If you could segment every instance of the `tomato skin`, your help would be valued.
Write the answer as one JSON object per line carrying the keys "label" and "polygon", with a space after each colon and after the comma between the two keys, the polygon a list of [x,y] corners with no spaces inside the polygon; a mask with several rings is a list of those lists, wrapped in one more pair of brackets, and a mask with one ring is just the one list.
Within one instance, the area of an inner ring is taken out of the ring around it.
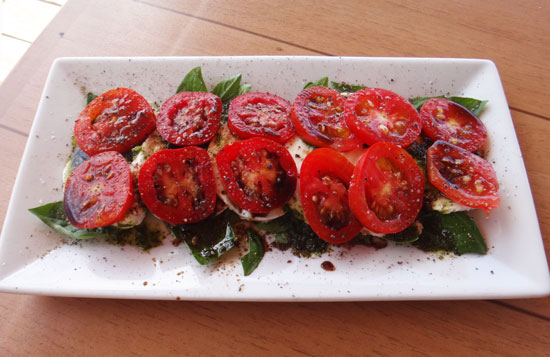
{"label": "tomato skin", "polygon": [[103,227],[113,224],[121,220],[134,202],[133,185],[129,165],[121,154],[113,151],[109,151],[94,155],[75,168],[66,181],[64,196],[64,207],[68,220],[73,226],[83,229]]}
{"label": "tomato skin", "polygon": [[420,110],[420,116],[422,123],[422,129],[428,137],[434,140],[442,140],[450,143],[472,152],[482,147],[487,138],[487,131],[483,123],[472,113],[466,108],[457,103],[444,98],[431,98],[423,104]]}
{"label": "tomato skin", "polygon": [[342,155],[333,149],[327,148],[318,148],[307,155],[303,162],[300,173],[300,197],[306,220],[316,234],[322,239],[333,244],[343,243],[352,239],[360,233],[362,226],[349,209],[348,196],[349,183],[354,171],[354,166]]}
{"label": "tomato skin", "polygon": [[200,145],[211,140],[219,128],[222,109],[221,99],[212,93],[200,92],[180,92],[167,99],[161,108],[158,114],[156,123],[158,132],[164,140],[174,145],[183,146]]}
{"label": "tomato skin", "polygon": [[354,172],[349,191],[350,203],[350,209],[361,223],[372,232],[381,233],[396,233],[402,231],[413,223],[422,207],[424,188],[424,178],[420,169],[412,157],[403,149],[391,143],[381,142],[369,147],[363,154],[357,163]]}
{"label": "tomato skin", "polygon": [[291,107],[289,102],[282,98],[273,94],[253,92],[243,94],[237,97],[231,102],[228,113],[228,125],[232,133],[239,138],[244,139],[255,137],[261,137],[273,140],[281,144],[283,144],[295,135],[290,117]]}
{"label": "tomato skin", "polygon": [[74,127],[74,132],[76,143],[86,154],[90,156],[107,151],[125,152],[142,142],[155,128],[155,115],[151,106],[143,96],[129,88],[117,88],[103,93],[90,102],[78,117]]}
{"label": "tomato skin", "polygon": [[452,144],[442,141],[437,141],[427,150],[427,170],[429,182],[451,199],[465,206],[485,210],[488,215],[490,210],[496,208],[500,205],[500,199],[498,195],[498,190],[499,186],[496,174],[490,163],[478,156],[466,150]]}
{"label": "tomato skin", "polygon": [[194,145],[177,149],[168,149],[157,152],[149,157],[140,169],[138,180],[138,187],[143,202],[154,215],[167,222],[175,225],[199,222],[212,214],[214,210],[216,201],[216,188],[211,161],[207,151]]}
{"label": "tomato skin", "polygon": [[329,147],[339,151],[349,151],[358,148],[362,143],[349,128],[344,117],[344,106],[346,98],[335,90],[327,87],[310,87],[300,92],[294,101],[292,108],[291,116],[292,122],[297,133],[302,139],[312,145],[319,147]]}
{"label": "tomato skin", "polygon": [[264,214],[276,208],[282,207],[292,196],[296,188],[298,174],[295,163],[287,149],[278,143],[268,139],[256,137],[226,145],[216,156],[216,164],[221,177],[222,183],[230,199],[241,208],[255,214]]}
{"label": "tomato skin", "polygon": [[352,131],[363,141],[368,145],[372,145],[378,142],[388,142],[405,148],[415,141],[421,131],[421,124],[419,114],[411,103],[404,98],[393,92],[379,88],[365,88],[349,95],[345,103],[345,118],[346,122]]}

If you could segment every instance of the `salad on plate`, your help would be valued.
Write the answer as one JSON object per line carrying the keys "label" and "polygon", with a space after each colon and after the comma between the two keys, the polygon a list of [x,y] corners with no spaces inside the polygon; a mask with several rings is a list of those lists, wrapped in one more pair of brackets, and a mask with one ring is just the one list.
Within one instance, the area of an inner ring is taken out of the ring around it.
{"label": "salad on plate", "polygon": [[291,102],[273,93],[256,92],[237,75],[220,82],[209,92],[199,66],[186,75],[174,94],[156,109],[140,94],[128,88],[117,88],[98,95],[88,92],[88,104],[77,118],[74,126],[73,149],[63,173],[64,198],[29,210],[46,224],[70,238],[79,240],[102,237],[114,244],[133,244],[147,251],[159,245],[169,236],[175,245],[184,242],[198,263],[205,265],[217,261],[235,247],[243,248],[241,259],[244,275],[251,274],[271,248],[291,249],[294,254],[305,257],[322,254],[335,245],[368,245],[378,249],[391,244],[408,244],[426,251],[485,254],[487,246],[476,224],[465,212],[476,208],[488,213],[499,206],[498,181],[490,163],[484,159],[487,130],[479,118],[487,101],[470,98],[446,96],[407,99],[389,90],[329,81],[327,77],[306,84]]}

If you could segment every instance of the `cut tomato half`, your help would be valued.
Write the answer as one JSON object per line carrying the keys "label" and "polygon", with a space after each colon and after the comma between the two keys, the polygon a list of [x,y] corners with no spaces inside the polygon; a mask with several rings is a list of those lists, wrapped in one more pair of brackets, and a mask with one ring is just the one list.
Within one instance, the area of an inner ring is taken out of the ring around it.
{"label": "cut tomato half", "polygon": [[74,131],[76,143],[87,155],[92,156],[101,152],[110,151],[116,151],[122,153],[141,143],[155,128],[155,115],[152,108],[145,98],[138,93],[128,88],[118,88],[103,93],[90,102],[78,117],[74,127]]}
{"label": "cut tomato half", "polygon": [[64,207],[69,222],[74,226],[82,229],[104,227],[115,223],[121,220],[132,205],[134,201],[132,178],[128,164],[122,155],[113,151],[98,154],[91,157],[74,169],[67,179],[64,194]]}
{"label": "cut tomato half", "polygon": [[434,140],[442,140],[450,143],[472,152],[482,147],[487,138],[487,132],[483,123],[471,112],[466,108],[457,103],[444,98],[431,98],[423,104],[420,110],[420,116],[422,123],[422,129],[426,135]]}
{"label": "cut tomato half", "polygon": [[157,117],[157,130],[164,140],[172,144],[180,146],[185,146],[198,145],[209,142],[213,137],[219,128],[222,109],[221,99],[214,94],[203,92],[180,92],[168,99],[162,106]]}
{"label": "cut tomato half", "polygon": [[282,207],[293,195],[297,185],[297,171],[295,163],[287,149],[281,145],[271,140],[263,138],[253,138],[236,142],[225,146],[216,156],[217,167],[224,187],[228,196],[239,207],[252,213],[264,214],[276,208]]}
{"label": "cut tomato half", "polygon": [[412,144],[421,132],[421,124],[419,114],[411,103],[404,98],[395,93],[388,90],[377,88],[365,88],[349,95],[345,103],[345,118],[346,122],[352,131],[363,141],[368,145],[372,145],[378,142],[388,142],[405,148]]}
{"label": "cut tomato half", "polygon": [[295,135],[290,116],[291,109],[290,103],[281,97],[267,93],[247,93],[239,96],[231,102],[228,113],[228,125],[232,133],[241,139],[245,139],[255,137],[261,137],[273,140],[279,143],[283,144]]}
{"label": "cut tomato half", "polygon": [[465,206],[485,210],[488,214],[491,209],[497,208],[500,204],[500,199],[498,193],[499,184],[494,170],[489,162],[467,150],[443,141],[437,141],[427,150],[427,171],[429,180],[434,186],[451,199]]}
{"label": "cut tomato half", "polygon": [[214,211],[216,200],[216,189],[212,167],[209,155],[204,149],[192,146],[182,148],[163,150],[154,154],[145,162],[140,170],[138,178],[138,186],[141,197],[144,203],[155,216],[171,224],[179,224],[196,223],[210,216]]}
{"label": "cut tomato half", "polygon": [[361,223],[355,218],[349,207],[348,198],[348,189],[355,167],[341,154],[331,148],[321,148],[313,151],[307,155],[301,167],[300,178],[300,198],[306,220],[316,234],[322,239],[330,243],[336,244],[346,242],[357,236],[362,228]]}
{"label": "cut tomato half", "polygon": [[339,151],[349,151],[358,148],[361,144],[361,142],[350,129],[346,123],[344,116],[344,105],[346,98],[335,90],[327,87],[311,87],[300,92],[293,103],[291,115],[293,125],[298,135],[309,144],[320,147],[329,147]]}
{"label": "cut tomato half", "polygon": [[376,233],[396,233],[402,231],[414,222],[422,206],[424,189],[424,178],[420,169],[413,158],[402,147],[389,143],[381,142],[369,147],[362,155],[355,168],[349,191],[351,210],[360,222],[369,230]]}

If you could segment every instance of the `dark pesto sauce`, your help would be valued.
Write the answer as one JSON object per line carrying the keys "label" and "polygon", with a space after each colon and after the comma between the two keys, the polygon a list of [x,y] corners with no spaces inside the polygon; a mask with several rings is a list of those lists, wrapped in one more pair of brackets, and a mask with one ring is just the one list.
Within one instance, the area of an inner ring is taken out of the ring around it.
{"label": "dark pesto sauce", "polygon": [[274,233],[276,239],[271,245],[275,248],[282,250],[291,249],[296,256],[306,257],[310,257],[313,255],[320,255],[328,251],[330,245],[316,235],[308,224],[297,218],[289,211],[284,217],[284,224],[289,228],[282,232]]}

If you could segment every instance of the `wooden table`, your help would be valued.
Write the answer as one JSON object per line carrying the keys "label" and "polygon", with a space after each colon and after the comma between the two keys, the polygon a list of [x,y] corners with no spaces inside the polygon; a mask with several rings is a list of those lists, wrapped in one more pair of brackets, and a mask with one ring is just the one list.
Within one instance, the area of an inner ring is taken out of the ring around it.
{"label": "wooden table", "polygon": [[[98,1],[70,0],[36,41],[0,88],[0,149],[2,153],[2,174],[0,178],[0,222],[5,215],[13,183],[49,68],[54,58],[64,56],[299,55],[400,56],[486,58],[495,62],[500,72],[528,172],[548,256],[550,245],[550,166],[548,144],[550,136],[550,4],[535,0],[519,2],[501,0],[448,2],[426,1],[304,1],[292,6],[283,1],[229,1],[211,2],[164,0],[144,0]],[[67,355],[77,354],[209,354],[359,355],[372,354],[389,355],[454,354],[542,355],[550,353],[550,298],[487,301],[328,303],[241,303],[128,301],[44,297],[0,294],[0,354]]]}

